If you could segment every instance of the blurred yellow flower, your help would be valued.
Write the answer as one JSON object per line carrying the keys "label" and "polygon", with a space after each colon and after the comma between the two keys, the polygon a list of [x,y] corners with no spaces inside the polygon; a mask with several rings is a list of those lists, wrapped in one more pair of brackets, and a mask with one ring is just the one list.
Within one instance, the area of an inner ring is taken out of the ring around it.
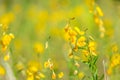
{"label": "blurred yellow flower", "polygon": [[7,53],[4,57],[4,61],[8,61],[10,57],[9,53],[8,55]]}
{"label": "blurred yellow flower", "polygon": [[48,61],[44,62],[44,68],[51,68],[49,69],[53,70],[53,64],[49,58]]}
{"label": "blurred yellow flower", "polygon": [[115,52],[117,52],[118,51],[118,47],[115,43],[112,47],[112,51]]}
{"label": "blurred yellow flower", "polygon": [[0,76],[4,76],[5,75],[5,71],[4,67],[0,65]]}
{"label": "blurred yellow flower", "polygon": [[4,51],[8,48],[7,47],[10,43],[13,38],[14,40],[14,36],[11,32],[10,34],[6,34],[2,36],[1,42],[2,46],[2,50]]}
{"label": "blurred yellow flower", "polygon": [[43,53],[44,49],[43,45],[40,43],[35,43],[34,46],[34,51],[37,53]]}
{"label": "blurred yellow flower", "polygon": [[28,75],[26,80],[34,80],[34,75]]}
{"label": "blurred yellow flower", "polygon": [[99,16],[103,16],[104,15],[100,7],[98,6],[97,5],[96,9],[99,15]]}
{"label": "blurred yellow flower", "polygon": [[34,73],[38,71],[39,70],[41,70],[41,64],[39,62],[35,61],[30,61],[28,64],[28,69],[32,72]]}
{"label": "blurred yellow flower", "polygon": [[48,63],[50,62],[45,62],[44,65],[45,68],[48,68],[50,64]]}
{"label": "blurred yellow flower", "polygon": [[118,53],[114,53],[114,55],[112,55],[110,66],[111,67],[113,68],[114,67],[120,64],[120,54]]}
{"label": "blurred yellow flower", "polygon": [[63,71],[62,73],[61,71],[58,75],[59,78],[62,78],[64,75]]}
{"label": "blurred yellow flower", "polygon": [[112,68],[108,68],[107,73],[109,75],[113,74],[112,73]]}
{"label": "blurred yellow flower", "polygon": [[52,79],[56,79],[56,75],[54,71],[53,71],[52,75]]}
{"label": "blurred yellow flower", "polygon": [[85,76],[83,72],[79,72],[78,75],[79,79],[81,79]]}
{"label": "blurred yellow flower", "polygon": [[5,14],[0,18],[0,22],[3,24],[9,25],[12,21],[13,23],[13,21],[15,17],[13,13],[10,12]]}

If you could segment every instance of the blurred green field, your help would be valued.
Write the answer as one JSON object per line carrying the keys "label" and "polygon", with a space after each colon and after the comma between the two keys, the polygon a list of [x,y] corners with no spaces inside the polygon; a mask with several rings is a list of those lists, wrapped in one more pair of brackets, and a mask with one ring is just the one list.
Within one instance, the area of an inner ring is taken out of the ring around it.
{"label": "blurred green field", "polygon": [[[97,72],[98,77],[104,75],[104,77],[100,80],[120,80],[120,51],[119,53],[120,45],[120,36],[119,38],[120,30],[120,1],[118,0],[62,0],[0,0],[0,80],[99,80],[101,79],[93,79],[90,77],[94,74],[91,74],[90,66],[86,66],[81,60],[86,59],[78,49],[78,54],[72,54],[73,58],[70,58],[71,46],[71,42],[67,41],[68,35],[66,37],[65,29],[69,29],[74,32],[74,28],[79,34],[79,30],[85,32],[84,36],[88,39],[89,38],[97,43],[97,48],[96,50],[98,58],[96,64],[97,68]],[[89,47],[89,39],[88,41],[88,49]],[[77,69],[76,65],[78,66],[79,63],[79,67]],[[71,27],[66,27],[66,25]],[[75,48],[77,46],[72,46]]]}

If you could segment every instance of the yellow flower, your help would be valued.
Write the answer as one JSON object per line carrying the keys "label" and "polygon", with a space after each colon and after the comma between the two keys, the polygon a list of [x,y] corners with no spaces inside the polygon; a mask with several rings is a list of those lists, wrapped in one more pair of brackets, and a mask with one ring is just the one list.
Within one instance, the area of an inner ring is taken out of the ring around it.
{"label": "yellow flower", "polygon": [[4,57],[4,61],[8,61],[10,57],[9,53],[8,55],[7,53]]}
{"label": "yellow flower", "polygon": [[77,35],[76,31],[75,31],[71,29],[69,31],[69,35],[72,36],[76,36]]}
{"label": "yellow flower", "polygon": [[11,32],[9,35],[11,38],[12,39],[16,38],[15,37]]}
{"label": "yellow flower", "polygon": [[58,75],[59,78],[62,78],[64,75],[63,71],[62,73],[61,71]]}
{"label": "yellow flower", "polygon": [[98,6],[97,5],[96,9],[99,15],[99,16],[103,16],[104,15],[100,7]]}
{"label": "yellow flower", "polygon": [[47,68],[51,68],[49,69],[53,70],[53,64],[50,60],[50,58],[48,61],[44,63],[44,67]]}
{"label": "yellow flower", "polygon": [[88,45],[89,49],[92,54],[92,55],[96,56],[97,55],[96,52],[96,43],[94,41],[90,41]]}
{"label": "yellow flower", "polygon": [[29,75],[27,76],[27,80],[34,80],[34,75],[32,74],[33,75]]}
{"label": "yellow flower", "polygon": [[1,38],[2,49],[4,52],[7,48],[7,47],[10,43],[13,38],[14,40],[14,36],[11,32],[10,34],[7,34],[3,35],[2,40]]}
{"label": "yellow flower", "polygon": [[34,66],[29,67],[29,70],[34,73],[35,73],[39,70],[38,69],[37,67],[33,65]]}
{"label": "yellow flower", "polygon": [[78,75],[78,76],[81,80],[84,76],[84,73],[83,72],[79,72]]}
{"label": "yellow flower", "polygon": [[120,54],[118,53],[116,53],[112,56],[111,61],[110,67],[112,67],[112,68],[120,64]]}
{"label": "yellow flower", "polygon": [[80,30],[78,27],[73,28],[75,29],[78,34],[83,35],[85,34],[85,32]]}
{"label": "yellow flower", "polygon": [[41,66],[39,62],[35,61],[30,61],[28,64],[28,70],[33,73],[35,73],[39,70],[41,70]]}
{"label": "yellow flower", "polygon": [[82,36],[78,39],[77,44],[77,46],[80,47],[84,47],[86,44],[86,38],[83,36]]}
{"label": "yellow flower", "polygon": [[0,76],[4,76],[5,74],[5,68],[4,70],[3,66],[0,65]]}
{"label": "yellow flower", "polygon": [[88,54],[90,53],[86,50],[82,50],[82,53],[86,56],[90,55]]}
{"label": "yellow flower", "polygon": [[40,43],[35,43],[34,46],[34,51],[37,53],[43,53],[44,49],[43,45]]}
{"label": "yellow flower", "polygon": [[12,38],[11,36],[6,34],[6,35],[3,36],[1,41],[2,43],[3,44],[1,45],[8,46]]}
{"label": "yellow flower", "polygon": [[54,71],[52,74],[52,79],[56,79],[56,75]]}
{"label": "yellow flower", "polygon": [[45,62],[44,65],[45,68],[48,68],[50,64],[48,63],[50,62]]}
{"label": "yellow flower", "polygon": [[76,36],[72,36],[71,38],[70,36],[70,41],[72,45],[75,45],[77,37],[76,39]]}

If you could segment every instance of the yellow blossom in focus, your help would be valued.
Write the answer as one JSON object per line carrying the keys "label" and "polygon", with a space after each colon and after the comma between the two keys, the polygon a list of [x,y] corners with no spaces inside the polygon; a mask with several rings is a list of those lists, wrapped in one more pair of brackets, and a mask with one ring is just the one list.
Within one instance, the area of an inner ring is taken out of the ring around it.
{"label": "yellow blossom in focus", "polygon": [[82,36],[78,39],[77,44],[77,46],[80,47],[84,47],[86,44],[86,38],[83,36]]}
{"label": "yellow blossom in focus", "polygon": [[4,76],[5,74],[5,68],[4,70],[3,66],[0,65],[0,76]]}

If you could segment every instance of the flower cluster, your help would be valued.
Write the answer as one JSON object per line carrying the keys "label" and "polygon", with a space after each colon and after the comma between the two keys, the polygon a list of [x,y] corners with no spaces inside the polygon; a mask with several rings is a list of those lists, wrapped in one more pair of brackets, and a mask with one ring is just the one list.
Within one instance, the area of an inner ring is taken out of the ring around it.
{"label": "flower cluster", "polygon": [[26,71],[27,75],[27,80],[40,80],[41,78],[45,78],[45,75],[39,70],[41,70],[41,66],[39,62],[35,61],[30,62],[28,63],[28,67]]}
{"label": "flower cluster", "polygon": [[4,57],[4,61],[8,61],[10,56],[9,55],[9,50],[8,49],[10,48],[8,48],[12,40],[13,38],[14,40],[14,35],[11,33],[8,34],[7,32],[8,26],[6,25],[1,24],[0,26],[2,27],[1,32],[0,36],[1,34],[0,39],[1,50],[0,50],[2,53],[6,53],[1,55],[5,56]]}
{"label": "flower cluster", "polygon": [[[84,30],[81,29],[81,30],[77,27],[72,28],[70,24],[67,24],[66,28],[65,26],[65,37],[67,38],[69,39],[67,39],[70,45],[71,50],[69,54],[69,57],[72,58],[74,63],[73,64],[77,67],[75,71],[74,69],[74,73],[76,76],[76,74],[80,75],[78,74],[80,63],[79,65],[79,61],[88,65],[89,69],[91,70],[92,76],[91,78],[95,80],[99,79],[98,78],[98,74],[97,71],[96,62],[98,57],[97,50],[96,52],[97,45],[93,38],[91,36],[87,36],[86,31],[86,29]],[[83,56],[83,58],[79,58],[82,56]],[[84,78],[83,76],[82,78]]]}
{"label": "flower cluster", "polygon": [[112,74],[114,69],[119,66],[120,66],[120,53],[118,51],[118,47],[115,43],[112,47],[112,53],[113,53],[110,59],[110,61],[109,66],[107,71],[108,75],[111,75]]}

